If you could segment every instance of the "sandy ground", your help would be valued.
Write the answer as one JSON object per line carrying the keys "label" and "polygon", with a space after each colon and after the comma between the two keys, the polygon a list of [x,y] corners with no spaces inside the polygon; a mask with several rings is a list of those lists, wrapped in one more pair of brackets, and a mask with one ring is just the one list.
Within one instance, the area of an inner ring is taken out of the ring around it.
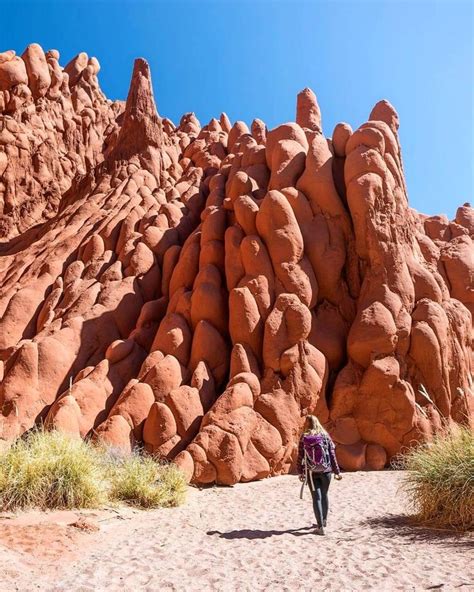
{"label": "sandy ground", "polygon": [[[47,514],[37,512],[0,517],[0,591],[152,591],[299,591],[363,591],[474,590],[473,554],[474,542],[472,537],[413,527],[407,519],[402,499],[398,492],[400,472],[346,474],[341,482],[333,482],[330,489],[331,508],[326,537],[315,536],[309,528],[313,522],[309,492],[299,500],[299,483],[296,477],[288,476],[228,488],[190,489],[187,505],[180,508],[145,512],[121,508],[97,512],[58,512]],[[83,523],[73,527],[79,516]]]}

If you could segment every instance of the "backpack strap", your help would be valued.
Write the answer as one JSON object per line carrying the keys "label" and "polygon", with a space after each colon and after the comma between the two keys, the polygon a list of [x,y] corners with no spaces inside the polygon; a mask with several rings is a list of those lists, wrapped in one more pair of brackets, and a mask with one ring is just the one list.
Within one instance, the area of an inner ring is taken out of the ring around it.
{"label": "backpack strap", "polygon": [[303,459],[304,473],[304,479],[301,486],[300,493],[300,499],[303,499],[304,495],[304,491],[305,487],[308,482],[308,470],[307,453],[305,449],[303,447],[304,453]]}
{"label": "backpack strap", "polygon": [[306,485],[309,481],[309,484],[311,491],[314,491],[313,472],[309,469],[308,456],[306,449],[305,448],[304,455],[305,453],[304,461],[305,459],[304,465],[305,463],[305,478],[304,485]]}

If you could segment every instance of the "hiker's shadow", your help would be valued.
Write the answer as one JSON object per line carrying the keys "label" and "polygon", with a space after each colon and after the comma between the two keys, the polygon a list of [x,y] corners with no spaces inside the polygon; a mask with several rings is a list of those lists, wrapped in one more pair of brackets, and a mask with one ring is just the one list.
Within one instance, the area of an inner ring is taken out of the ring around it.
{"label": "hiker's shadow", "polygon": [[258,539],[265,539],[274,536],[289,534],[295,536],[304,536],[312,533],[312,527],[304,527],[299,529],[277,530],[268,530],[246,529],[223,532],[217,530],[209,531],[206,534],[211,536],[216,535],[221,538],[229,540],[240,539],[247,539],[251,540]]}

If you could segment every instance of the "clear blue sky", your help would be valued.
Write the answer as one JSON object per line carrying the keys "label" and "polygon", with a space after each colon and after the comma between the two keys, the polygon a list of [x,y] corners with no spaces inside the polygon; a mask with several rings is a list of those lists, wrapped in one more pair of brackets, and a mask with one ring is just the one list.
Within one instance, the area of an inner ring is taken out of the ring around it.
{"label": "clear blue sky", "polygon": [[28,43],[38,42],[46,49],[60,49],[62,65],[81,50],[97,57],[101,64],[100,82],[108,97],[125,99],[134,57],[143,56],[150,62],[159,112],[177,122],[183,112],[194,111],[203,124],[225,109],[232,120],[260,117],[271,127],[294,118],[296,92],[309,85],[316,93],[323,113],[324,132],[330,137],[335,123],[346,120],[354,127],[365,121],[374,103],[384,97],[392,102],[400,114],[403,153],[410,201],[415,208],[430,214],[444,212],[453,217],[456,207],[466,201],[474,201],[473,50],[473,2],[469,0],[278,1],[272,0],[207,1],[201,0],[46,1],[0,0],[0,50],[13,48],[20,53]]}

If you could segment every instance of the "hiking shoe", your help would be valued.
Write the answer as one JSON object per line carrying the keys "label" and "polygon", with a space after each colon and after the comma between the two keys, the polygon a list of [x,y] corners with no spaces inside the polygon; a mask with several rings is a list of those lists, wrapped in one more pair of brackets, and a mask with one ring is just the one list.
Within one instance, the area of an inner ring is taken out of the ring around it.
{"label": "hiking shoe", "polygon": [[327,520],[324,520],[323,523],[323,527],[326,527],[327,525]]}
{"label": "hiking shoe", "polygon": [[316,527],[313,534],[323,536],[325,535],[324,528],[322,527]]}

